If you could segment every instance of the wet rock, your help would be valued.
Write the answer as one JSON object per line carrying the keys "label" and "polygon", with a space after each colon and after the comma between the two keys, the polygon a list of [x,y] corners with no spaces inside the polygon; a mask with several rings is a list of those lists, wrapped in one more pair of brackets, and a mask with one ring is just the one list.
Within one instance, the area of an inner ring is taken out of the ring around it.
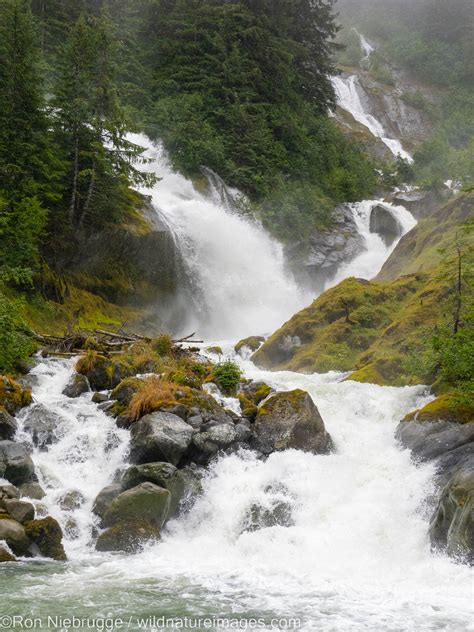
{"label": "wet rock", "polygon": [[194,429],[179,417],[171,413],[161,412],[156,412],[144,416],[131,427],[130,461],[135,464],[164,461],[177,465],[191,443]]}
{"label": "wet rock", "polygon": [[240,386],[239,391],[243,394],[256,405],[258,405],[274,391],[269,385],[262,381],[248,381],[250,382],[244,383]]}
{"label": "wet rock", "polygon": [[95,353],[82,356],[78,361],[76,365],[76,369],[78,373],[87,377],[91,388],[96,391],[102,391],[116,387],[123,380],[131,375],[133,371],[132,367],[120,361],[115,361],[105,356]]}
{"label": "wet rock", "polygon": [[459,470],[463,469],[467,466],[471,464],[474,466],[474,442],[470,442],[443,454],[435,460],[436,474],[436,482],[440,487],[444,487],[452,476]]}
{"label": "wet rock", "polygon": [[0,519],[0,541],[5,541],[8,546],[13,552],[16,555],[22,556],[27,554],[31,544],[29,539],[26,534],[24,526],[13,519]]}
{"label": "wet rock", "polygon": [[71,490],[64,493],[60,498],[58,502],[60,508],[66,511],[72,511],[79,508],[84,504],[85,500],[84,496],[80,491],[76,490]]}
{"label": "wet rock", "polygon": [[246,349],[250,352],[253,352],[257,350],[265,340],[265,338],[261,336],[250,336],[239,341],[234,347],[235,353],[240,353]]}
{"label": "wet rock", "polygon": [[121,484],[111,484],[102,489],[97,496],[94,502],[92,512],[101,518],[103,518],[105,513],[107,509],[115,498],[124,490]]}
{"label": "wet rock", "polygon": [[72,398],[76,398],[89,391],[90,391],[90,386],[86,376],[79,374],[74,374],[70,379],[67,385],[63,390],[62,393],[68,397]]}
{"label": "wet rock", "polygon": [[18,425],[15,419],[10,415],[6,409],[0,407],[0,440],[12,440],[17,430]]}
{"label": "wet rock", "polygon": [[396,432],[396,437],[404,447],[410,449],[414,457],[423,461],[428,461],[440,456],[463,445],[474,441],[474,424],[462,424],[446,421],[436,421],[432,422],[420,421],[402,421],[398,426]]}
{"label": "wet rock", "polygon": [[16,499],[7,499],[3,501],[3,503],[6,510],[13,519],[22,524],[26,522],[34,519],[35,513],[35,508],[31,503]]}
{"label": "wet rock", "polygon": [[474,564],[474,463],[469,466],[457,471],[444,488],[441,494],[438,505],[431,520],[430,529],[431,544],[435,549],[439,549],[470,564]]}
{"label": "wet rock", "polygon": [[370,218],[370,231],[379,235],[383,240],[387,246],[392,245],[394,241],[400,237],[402,233],[402,228],[391,212],[387,208],[382,205],[376,205],[372,210]]}
{"label": "wet rock", "polygon": [[238,435],[234,423],[231,421],[226,423],[211,422],[203,425],[198,433],[194,434],[192,441],[193,450],[192,451],[192,460],[201,463],[205,463],[220,451],[225,450],[231,446],[237,441]]}
{"label": "wet rock", "polygon": [[3,507],[1,500],[16,498],[16,499],[20,498],[20,490],[12,484],[0,484],[0,507]]}
{"label": "wet rock", "polygon": [[123,492],[114,499],[105,512],[103,520],[106,527],[110,527],[122,522],[127,522],[136,520],[145,521],[155,525],[159,528],[163,525],[169,513],[170,501],[170,492],[167,490],[149,482],[145,482],[133,488]]}
{"label": "wet rock", "polygon": [[200,475],[191,467],[183,468],[179,470],[171,464],[162,462],[160,463],[149,463],[130,467],[124,474],[122,481],[122,486],[124,490],[130,489],[144,482],[150,482],[168,490],[171,494],[168,518],[175,516],[179,511],[180,507],[184,502],[189,507],[192,503],[197,495],[201,494]]}
{"label": "wet rock", "polygon": [[74,518],[70,517],[65,521],[64,527],[64,531],[68,539],[78,539],[80,535],[80,530],[79,526],[77,522]]}
{"label": "wet rock", "polygon": [[9,551],[8,551],[6,547],[0,545],[0,563],[7,562],[13,562],[17,561],[16,557]]}
{"label": "wet rock", "polygon": [[49,516],[48,517],[29,521],[25,523],[24,527],[27,536],[39,551],[42,556],[64,562],[67,558],[62,543],[63,534],[59,523],[53,518]]}
{"label": "wet rock", "polygon": [[221,347],[216,345],[217,346],[210,346],[205,349],[205,350],[207,353],[211,353],[217,355],[222,355],[223,353],[223,351]]}
{"label": "wet rock", "polygon": [[46,494],[40,484],[35,482],[30,482],[20,485],[20,496],[30,498],[36,500],[40,500],[44,498]]}
{"label": "wet rock", "polygon": [[165,462],[158,462],[154,463],[148,463],[140,465],[134,465],[127,469],[122,478],[122,488],[125,490],[135,487],[144,482],[150,482],[162,487],[166,487],[167,481],[177,472],[177,468],[172,464]]}
{"label": "wet rock", "polygon": [[14,485],[18,486],[25,482],[31,481],[34,476],[34,464],[23,445],[9,441],[0,441],[0,477],[5,478]]}
{"label": "wet rock", "polygon": [[25,431],[31,435],[32,441],[35,446],[41,449],[45,449],[55,441],[57,429],[60,419],[57,415],[42,404],[34,404],[27,412],[23,421],[23,427]]}
{"label": "wet rock", "polygon": [[293,391],[278,393],[266,401],[259,411],[255,421],[256,447],[266,455],[274,451],[290,449],[297,449],[316,454],[326,454],[330,452],[333,446],[331,438],[327,432],[318,410],[308,393],[299,389]]}
{"label": "wet rock", "polygon": [[99,537],[96,543],[96,550],[103,552],[118,552],[135,553],[141,550],[144,545],[150,542],[159,540],[160,534],[160,529],[156,524],[140,520],[131,520],[129,521],[121,522],[103,532]]}
{"label": "wet rock", "polygon": [[292,509],[291,504],[284,501],[275,501],[269,506],[264,506],[256,503],[251,506],[247,515],[244,521],[244,531],[255,531],[263,528],[267,528],[277,526],[287,527],[295,525],[292,515]]}
{"label": "wet rock", "polygon": [[121,381],[119,385],[112,390],[110,398],[117,401],[122,407],[128,406],[134,396],[146,383],[144,379],[133,377]]}
{"label": "wet rock", "polygon": [[109,395],[104,393],[99,392],[95,392],[92,397],[91,400],[93,402],[99,404],[109,401]]}

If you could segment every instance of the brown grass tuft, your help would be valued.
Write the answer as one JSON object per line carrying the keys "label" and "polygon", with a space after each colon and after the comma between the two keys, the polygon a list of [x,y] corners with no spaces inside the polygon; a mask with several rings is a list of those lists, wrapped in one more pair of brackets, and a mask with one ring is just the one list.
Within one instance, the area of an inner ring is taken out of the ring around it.
{"label": "brown grass tuft", "polygon": [[156,410],[167,404],[171,404],[175,402],[176,391],[179,385],[161,379],[157,376],[151,376],[145,379],[145,384],[137,392],[133,397],[130,403],[126,414],[135,421],[139,419],[143,416]]}

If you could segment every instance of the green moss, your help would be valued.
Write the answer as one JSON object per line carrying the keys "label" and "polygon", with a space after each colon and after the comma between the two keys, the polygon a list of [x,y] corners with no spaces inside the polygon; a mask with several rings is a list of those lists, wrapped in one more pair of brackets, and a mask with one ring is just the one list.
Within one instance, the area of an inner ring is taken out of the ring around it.
{"label": "green moss", "polygon": [[241,340],[235,345],[234,349],[236,353],[239,353],[243,348],[248,347],[252,351],[256,351],[261,345],[265,339],[260,336],[251,336]]}
{"label": "green moss", "polygon": [[11,414],[13,414],[22,408],[31,404],[32,400],[31,390],[23,388],[23,387],[10,377],[0,376],[0,407],[4,408]]}
{"label": "green moss", "polygon": [[386,383],[384,379],[380,374],[375,367],[373,363],[371,363],[351,373],[345,380],[351,381],[355,381],[365,383],[370,383],[380,385],[385,385]]}
{"label": "green moss", "polygon": [[65,561],[67,558],[62,543],[63,534],[60,526],[54,518],[50,517],[28,521],[24,524],[25,532],[29,539],[37,545],[42,555],[60,561]]}
{"label": "green moss", "polygon": [[223,353],[223,351],[221,347],[219,346],[210,346],[205,349],[206,351],[206,352],[218,355],[222,355]]}
{"label": "green moss", "polygon": [[420,409],[410,412],[402,421],[409,421],[414,419],[423,422],[441,421],[439,420],[455,422],[461,424],[470,423],[474,423],[474,402],[470,404],[460,404],[455,395],[451,393],[447,393],[437,398]]}

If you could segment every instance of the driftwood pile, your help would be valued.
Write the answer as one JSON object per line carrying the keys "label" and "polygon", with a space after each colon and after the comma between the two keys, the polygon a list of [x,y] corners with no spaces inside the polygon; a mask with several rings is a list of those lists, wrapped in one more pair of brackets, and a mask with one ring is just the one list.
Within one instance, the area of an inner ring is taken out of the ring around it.
{"label": "driftwood pile", "polygon": [[[129,349],[135,344],[141,342],[150,343],[154,340],[150,337],[144,336],[134,333],[128,333],[121,330],[117,332],[113,332],[97,329],[92,332],[79,331],[71,332],[66,332],[64,336],[57,336],[32,332],[35,340],[43,346],[42,356],[72,357],[82,352],[87,349],[97,349],[106,354],[121,353]],[[189,335],[171,342],[175,345],[182,343],[202,343],[202,340],[194,340],[195,332]]]}

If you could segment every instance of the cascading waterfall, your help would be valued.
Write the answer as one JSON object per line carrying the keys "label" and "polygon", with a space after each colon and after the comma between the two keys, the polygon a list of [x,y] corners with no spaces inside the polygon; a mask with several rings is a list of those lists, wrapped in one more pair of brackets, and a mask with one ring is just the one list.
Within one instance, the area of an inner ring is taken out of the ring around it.
{"label": "cascading waterfall", "polygon": [[383,125],[374,116],[367,112],[363,105],[359,94],[360,86],[356,75],[352,75],[347,77],[339,76],[333,78],[333,84],[336,92],[338,105],[352,115],[354,119],[366,127],[375,137],[380,139],[390,150],[394,156],[399,156],[411,163],[413,160],[412,156],[403,148],[399,140],[388,137]]}
{"label": "cascading waterfall", "polygon": [[[417,630],[466,630],[471,622],[470,569],[429,551],[425,499],[432,484],[432,465],[414,466],[407,451],[400,450],[393,435],[396,424],[408,412],[430,399],[423,387],[394,388],[344,381],[344,374],[306,375],[287,372],[270,373],[257,369],[250,360],[234,355],[230,340],[243,334],[272,330],[308,301],[285,271],[282,249],[256,224],[197,191],[189,181],[169,168],[162,150],[138,135],[134,140],[147,147],[153,162],[146,166],[163,178],[150,192],[154,205],[174,234],[189,275],[195,280],[198,303],[189,310],[201,333],[220,341],[226,355],[238,361],[248,378],[265,381],[278,390],[306,389],[314,399],[337,448],[332,455],[317,456],[292,450],[273,454],[264,462],[248,451],[222,457],[209,468],[202,495],[188,515],[167,523],[161,542],[134,556],[98,553],[93,548],[94,519],[91,512],[94,497],[126,464],[129,435],[91,401],[90,392],[72,400],[61,393],[73,370],[73,360],[40,360],[33,372],[35,400],[59,418],[55,441],[45,452],[35,448],[32,455],[47,496],[41,502],[65,529],[65,545],[70,561],[66,566],[43,561],[12,566],[2,588],[2,597],[14,613],[17,604],[30,603],[30,615],[44,618],[58,611],[64,616],[124,618],[130,630],[157,628],[136,621],[147,616],[192,617],[265,618],[264,630],[272,617],[301,618],[301,629],[343,632],[354,629],[394,632]],[[365,201],[352,206],[356,224],[368,250],[340,270],[334,282],[351,275],[368,278],[375,276],[395,245],[387,246],[370,228],[370,215],[375,205],[382,203],[398,221],[401,235],[412,228],[415,220],[405,209],[376,201]],[[291,517],[287,525],[246,531],[248,513],[255,503],[270,509],[283,501]],[[69,508],[57,504],[70,491],[80,494],[81,501]],[[21,429],[19,439],[31,440]]]}
{"label": "cascading waterfall", "polygon": [[[141,135],[132,135],[131,140],[147,148],[146,155],[152,161],[143,167],[156,173],[161,179],[153,188],[144,192],[152,196],[153,204],[174,235],[188,278],[192,284],[194,304],[188,306],[189,316],[185,326],[186,330],[198,330],[206,338],[227,337],[237,338],[253,334],[270,332],[313,298],[300,289],[286,268],[282,246],[273,240],[258,223],[233,212],[229,205],[217,201],[216,176],[212,177],[211,198],[197,191],[191,182],[170,168],[163,148]],[[237,192],[226,192],[227,196],[235,196]]]}
{"label": "cascading waterfall", "polygon": [[[353,260],[342,265],[333,279],[326,284],[326,289],[335,285],[349,276],[353,276],[370,280],[376,276],[402,236],[408,232],[416,225],[416,221],[412,214],[403,207],[385,202],[381,200],[367,200],[351,204],[354,219],[359,233],[365,241],[365,250]],[[371,215],[375,206],[382,206],[396,221],[400,229],[399,238],[395,240],[388,246],[379,234],[370,230]]]}

